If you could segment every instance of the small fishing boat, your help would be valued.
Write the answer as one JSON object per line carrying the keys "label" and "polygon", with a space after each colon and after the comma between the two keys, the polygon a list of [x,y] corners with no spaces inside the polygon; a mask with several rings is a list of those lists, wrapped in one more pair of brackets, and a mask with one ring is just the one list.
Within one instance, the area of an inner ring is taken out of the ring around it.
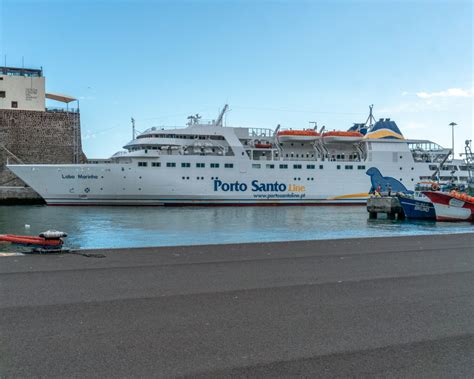
{"label": "small fishing boat", "polygon": [[407,219],[430,220],[436,221],[436,215],[434,205],[428,197],[424,195],[422,191],[445,191],[452,188],[449,183],[441,183],[434,181],[424,181],[416,183],[415,190],[413,193],[398,193],[397,196]]}
{"label": "small fishing boat", "polygon": [[447,192],[427,191],[423,191],[423,194],[427,196],[434,205],[437,221],[474,221],[474,197],[466,194],[455,191]]}
{"label": "small fishing boat", "polygon": [[364,136],[362,133],[355,131],[330,131],[323,133],[322,137],[324,143],[339,143],[358,142],[362,140]]}
{"label": "small fishing boat", "polygon": [[309,142],[317,140],[320,136],[320,134],[314,130],[310,129],[304,130],[286,130],[277,132],[278,139],[282,142]]}
{"label": "small fishing boat", "polygon": [[436,214],[434,206],[432,202],[424,195],[416,193],[412,195],[401,194],[397,195],[400,204],[403,209],[406,218],[410,219],[427,220],[436,220]]}

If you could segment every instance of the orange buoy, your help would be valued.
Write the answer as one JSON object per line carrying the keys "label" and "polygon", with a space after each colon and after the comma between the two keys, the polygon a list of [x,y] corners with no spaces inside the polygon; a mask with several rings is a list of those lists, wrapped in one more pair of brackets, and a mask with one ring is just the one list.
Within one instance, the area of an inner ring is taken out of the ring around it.
{"label": "orange buoy", "polygon": [[45,246],[61,246],[64,242],[60,239],[48,239],[41,237],[26,236],[16,235],[12,235],[6,234],[8,235],[0,235],[0,242],[8,242],[16,244],[26,245]]}

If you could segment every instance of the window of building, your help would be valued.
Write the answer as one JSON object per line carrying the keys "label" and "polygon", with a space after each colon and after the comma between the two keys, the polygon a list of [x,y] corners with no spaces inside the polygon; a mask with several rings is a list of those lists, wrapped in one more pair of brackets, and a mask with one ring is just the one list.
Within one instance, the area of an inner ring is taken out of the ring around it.
{"label": "window of building", "polygon": [[196,163],[196,167],[199,168],[204,168],[205,167],[205,163]]}
{"label": "window of building", "polygon": [[172,162],[167,162],[166,167],[176,167],[176,163]]}
{"label": "window of building", "polygon": [[141,167],[147,167],[147,162],[138,162],[138,166]]}
{"label": "window of building", "polygon": [[359,165],[356,167],[360,170],[365,170],[365,165]]}
{"label": "window of building", "polygon": [[323,169],[324,167],[325,166],[321,165],[320,164],[319,169]]}
{"label": "window of building", "polygon": [[153,167],[160,167],[161,165],[161,163],[159,162],[152,162],[151,165]]}
{"label": "window of building", "polygon": [[274,169],[275,167],[275,165],[273,164],[267,164],[266,167],[268,169]]}
{"label": "window of building", "polygon": [[256,168],[260,169],[261,168],[261,164],[252,164],[252,168]]}
{"label": "window of building", "polygon": [[353,168],[353,166],[351,165],[345,165],[345,169],[348,170],[352,170]]}
{"label": "window of building", "polygon": [[188,168],[192,166],[190,165],[192,164],[183,162],[182,164],[181,162],[181,167],[186,168]]}
{"label": "window of building", "polygon": [[342,168],[340,167],[342,166],[338,165],[336,167],[338,170]]}
{"label": "window of building", "polygon": [[315,165],[307,165],[306,168],[309,169],[315,169]]}
{"label": "window of building", "polygon": [[18,108],[18,102],[16,101],[12,101],[11,103],[11,107],[14,108]]}
{"label": "window of building", "polygon": [[280,164],[279,167],[281,169],[287,169],[288,167],[288,165],[286,164]]}
{"label": "window of building", "polygon": [[302,165],[300,164],[296,164],[292,166],[294,167],[292,168],[297,169],[302,169]]}
{"label": "window of building", "polygon": [[227,163],[223,165],[225,166],[223,167],[228,168],[233,168],[233,164],[231,163]]}
{"label": "window of building", "polygon": [[219,168],[219,163],[211,163],[210,166],[212,168]]}
{"label": "window of building", "polygon": [[6,96],[6,92],[4,91],[0,91],[0,98],[5,98]]}

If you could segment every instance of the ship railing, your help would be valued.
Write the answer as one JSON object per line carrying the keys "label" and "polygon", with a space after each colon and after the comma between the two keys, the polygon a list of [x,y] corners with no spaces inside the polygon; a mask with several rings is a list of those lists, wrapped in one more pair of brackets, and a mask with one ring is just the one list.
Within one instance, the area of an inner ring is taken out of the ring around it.
{"label": "ship railing", "polygon": [[249,128],[248,131],[250,137],[263,138],[268,138],[273,137],[274,132],[272,129],[260,128]]}
{"label": "ship railing", "polygon": [[288,161],[316,161],[316,158],[312,157],[313,158],[309,158],[293,157],[283,157],[279,160]]}

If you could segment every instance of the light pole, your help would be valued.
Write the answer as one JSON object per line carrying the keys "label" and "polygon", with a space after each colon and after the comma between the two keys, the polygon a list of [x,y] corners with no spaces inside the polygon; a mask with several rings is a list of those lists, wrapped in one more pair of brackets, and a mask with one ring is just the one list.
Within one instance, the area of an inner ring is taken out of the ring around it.
{"label": "light pole", "polygon": [[454,122],[452,122],[448,125],[452,127],[452,157],[453,161],[455,157],[454,150],[454,126],[458,125]]}

